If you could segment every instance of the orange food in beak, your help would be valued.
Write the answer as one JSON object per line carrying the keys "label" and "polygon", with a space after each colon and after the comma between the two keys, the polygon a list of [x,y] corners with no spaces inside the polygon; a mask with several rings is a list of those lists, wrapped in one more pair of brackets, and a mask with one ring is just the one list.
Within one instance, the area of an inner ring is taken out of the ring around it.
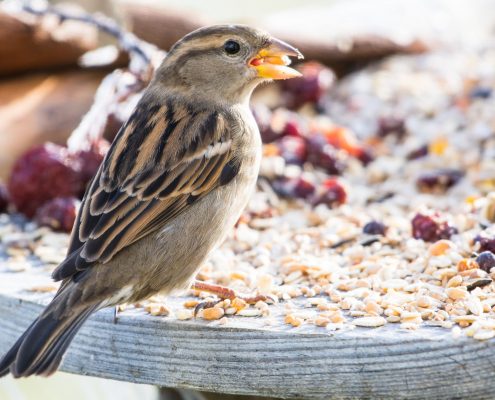
{"label": "orange food in beak", "polygon": [[299,60],[305,57],[295,48],[284,42],[277,39],[271,39],[269,46],[260,50],[258,54],[250,61],[249,65],[256,69],[259,77],[271,79],[288,79],[301,76],[301,73],[287,66],[291,63],[289,56],[296,56]]}

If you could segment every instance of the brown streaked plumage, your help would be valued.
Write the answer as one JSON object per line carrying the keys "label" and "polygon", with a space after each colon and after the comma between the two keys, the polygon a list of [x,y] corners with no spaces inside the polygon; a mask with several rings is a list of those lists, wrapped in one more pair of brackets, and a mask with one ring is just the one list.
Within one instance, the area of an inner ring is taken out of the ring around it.
{"label": "brown streaked plumage", "polygon": [[53,279],[63,281],[53,300],[0,361],[0,376],[12,372],[13,376],[49,375],[57,369],[65,351],[80,327],[92,312],[104,307],[143,299],[159,292],[168,293],[176,289],[186,288],[212,249],[220,243],[239,217],[255,185],[261,154],[261,139],[248,105],[252,90],[265,79],[282,79],[297,76],[296,72],[288,67],[288,55],[301,56],[297,50],[263,32],[244,26],[223,25],[200,29],[186,36],[171,49],[131,116],[117,136],[85,195],[74,226],[66,259],[53,271]]}

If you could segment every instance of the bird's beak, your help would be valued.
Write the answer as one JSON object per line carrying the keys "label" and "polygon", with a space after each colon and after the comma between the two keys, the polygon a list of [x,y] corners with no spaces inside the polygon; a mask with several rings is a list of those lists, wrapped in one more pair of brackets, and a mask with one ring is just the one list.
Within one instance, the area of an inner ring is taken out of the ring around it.
{"label": "bird's beak", "polygon": [[304,58],[300,51],[288,44],[278,39],[272,38],[268,46],[260,50],[256,56],[250,60],[249,65],[257,70],[258,77],[273,79],[288,79],[301,76],[302,74],[294,69],[289,67],[291,61],[289,57],[292,56],[302,59]]}

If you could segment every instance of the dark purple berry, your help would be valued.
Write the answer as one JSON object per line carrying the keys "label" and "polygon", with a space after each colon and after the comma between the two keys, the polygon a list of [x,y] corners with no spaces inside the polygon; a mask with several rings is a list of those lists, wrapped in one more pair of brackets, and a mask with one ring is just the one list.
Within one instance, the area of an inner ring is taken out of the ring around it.
{"label": "dark purple berry", "polygon": [[387,226],[382,223],[378,221],[369,221],[363,228],[363,233],[373,235],[380,235],[384,236],[387,230]]}
{"label": "dark purple berry", "polygon": [[491,269],[491,268],[495,267],[495,256],[492,252],[488,251],[483,251],[485,252],[480,253],[476,259],[476,261],[479,266],[479,268],[489,273]]}
{"label": "dark purple berry", "polygon": [[456,184],[461,180],[464,175],[463,171],[452,169],[444,169],[440,170],[429,172],[424,173],[417,178],[416,184],[419,191],[426,192],[437,192],[443,193]]}
{"label": "dark purple berry", "polygon": [[418,213],[412,220],[412,233],[414,238],[423,240],[427,242],[434,242],[443,239],[450,239],[450,237],[458,232],[456,228],[451,226],[445,221],[441,221],[437,215],[426,215]]}
{"label": "dark purple berry", "polygon": [[310,62],[300,66],[299,69],[303,76],[302,77],[286,80],[281,83],[282,91],[286,106],[290,109],[296,109],[307,103],[317,104],[322,97],[331,86],[335,80],[335,76],[332,70],[316,62]]}
{"label": "dark purple berry", "polygon": [[377,136],[382,137],[391,135],[395,135],[398,139],[402,139],[405,135],[407,131],[406,129],[405,122],[403,118],[393,117],[381,117],[378,121],[378,127]]}
{"label": "dark purple berry", "polygon": [[303,138],[295,136],[285,136],[279,140],[275,143],[279,149],[280,154],[288,164],[293,164],[302,165],[306,161],[307,155],[306,141]]}
{"label": "dark purple berry", "polygon": [[308,144],[307,148],[308,154],[307,160],[317,167],[321,168],[330,175],[340,175],[345,168],[345,164],[335,148],[329,144],[327,142],[324,136],[319,134],[314,134],[308,138],[307,142]]}
{"label": "dark purple berry", "polygon": [[318,194],[313,200],[313,205],[325,204],[330,208],[338,206],[345,203],[347,199],[347,194],[345,189],[341,183],[337,179],[329,178],[323,182]]}
{"label": "dark purple berry", "polygon": [[474,98],[487,99],[491,97],[492,93],[492,89],[488,87],[477,87],[473,89],[472,89],[469,95],[470,97],[474,99]]}
{"label": "dark purple berry", "polygon": [[56,198],[47,202],[36,211],[35,220],[40,226],[47,226],[55,230],[67,232],[71,231],[74,224],[77,213],[77,210],[79,206],[79,200],[73,197],[68,197],[64,198]]}
{"label": "dark purple berry", "polygon": [[0,212],[5,212],[7,209],[9,202],[9,197],[7,189],[5,185],[0,183]]}
{"label": "dark purple berry", "polygon": [[495,253],[495,238],[489,238],[478,235],[474,239],[474,244],[478,246],[478,251],[483,252],[488,251],[494,253]]}
{"label": "dark purple berry", "polygon": [[10,198],[16,209],[29,217],[33,217],[38,208],[49,200],[58,197],[79,196],[84,188],[80,172],[80,165],[68,152],[66,148],[50,143],[32,149],[20,157],[13,167],[8,183]]}
{"label": "dark purple berry", "polygon": [[281,178],[273,181],[273,187],[276,193],[283,197],[290,198],[295,198],[308,199],[314,194],[315,190],[314,184],[302,177],[296,178]]}
{"label": "dark purple berry", "polygon": [[429,150],[427,145],[422,145],[422,146],[414,150],[407,154],[406,158],[408,159],[406,160],[415,160],[421,158],[422,158],[428,155]]}

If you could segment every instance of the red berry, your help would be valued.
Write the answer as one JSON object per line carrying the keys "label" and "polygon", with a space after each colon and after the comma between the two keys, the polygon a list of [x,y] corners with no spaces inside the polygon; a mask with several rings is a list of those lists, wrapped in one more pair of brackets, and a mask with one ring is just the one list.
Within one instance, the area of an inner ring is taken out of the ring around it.
{"label": "red berry", "polygon": [[5,212],[7,209],[9,202],[9,197],[7,189],[5,185],[0,183],[0,212]]}
{"label": "red berry", "polygon": [[445,221],[441,221],[438,215],[426,215],[418,213],[415,216],[412,221],[412,233],[414,238],[423,240],[427,242],[434,242],[443,239],[450,239],[450,237],[458,232],[456,228],[451,226]]}
{"label": "red berry", "polygon": [[387,226],[382,223],[378,221],[370,221],[363,227],[363,231],[365,234],[378,235],[385,235],[385,234],[387,230]]}
{"label": "red berry", "polygon": [[35,216],[35,220],[39,225],[51,227],[52,229],[61,231],[70,232],[74,224],[80,202],[79,200],[73,197],[65,197],[63,198],[56,198],[49,201],[38,209]]}
{"label": "red berry", "polygon": [[480,253],[476,259],[476,261],[479,266],[479,268],[489,273],[491,269],[491,268],[495,267],[495,256],[492,252],[488,251],[483,251],[485,252]]}
{"label": "red berry", "polygon": [[282,135],[285,136],[304,137],[305,135],[300,124],[297,119],[293,118],[286,121],[286,123],[282,132]]}
{"label": "red berry", "polygon": [[292,136],[285,136],[276,142],[280,155],[285,159],[286,163],[290,164],[294,164],[301,165],[306,161],[307,155],[306,143],[304,139],[300,137]]}
{"label": "red berry", "polygon": [[338,206],[345,203],[347,199],[347,194],[345,189],[341,183],[337,179],[329,178],[323,182],[318,194],[313,200],[313,205],[325,204],[330,208]]}
{"label": "red berry", "polygon": [[96,173],[104,157],[110,146],[110,143],[104,139],[100,139],[93,143],[92,142],[90,149],[77,152],[73,155],[77,160],[80,165],[80,169],[81,179],[84,185],[85,186],[93,177]]}
{"label": "red berry", "polygon": [[307,103],[318,103],[322,97],[332,85],[335,80],[335,75],[332,70],[316,62],[310,62],[300,66],[299,71],[304,75],[301,77],[283,81],[282,84],[283,95],[285,99],[286,106],[290,109],[296,109]]}
{"label": "red berry", "polygon": [[416,182],[417,187],[419,191],[426,192],[444,192],[456,184],[461,180],[464,175],[463,171],[452,169],[443,169],[438,171],[427,172],[420,175]]}
{"label": "red berry", "polygon": [[478,244],[478,251],[483,252],[488,251],[494,253],[495,253],[495,238],[489,238],[479,235],[474,238],[474,244]]}
{"label": "red berry", "polygon": [[276,193],[283,197],[291,198],[295,198],[308,199],[314,194],[315,190],[314,184],[302,177],[296,178],[284,178],[278,179],[273,182],[273,187]]}
{"label": "red berry", "polygon": [[71,157],[66,148],[50,143],[32,149],[19,158],[15,163],[8,182],[8,188],[11,200],[18,210],[31,218],[40,206],[46,202],[56,197],[76,197],[83,191],[83,185],[80,174],[80,164]]}

